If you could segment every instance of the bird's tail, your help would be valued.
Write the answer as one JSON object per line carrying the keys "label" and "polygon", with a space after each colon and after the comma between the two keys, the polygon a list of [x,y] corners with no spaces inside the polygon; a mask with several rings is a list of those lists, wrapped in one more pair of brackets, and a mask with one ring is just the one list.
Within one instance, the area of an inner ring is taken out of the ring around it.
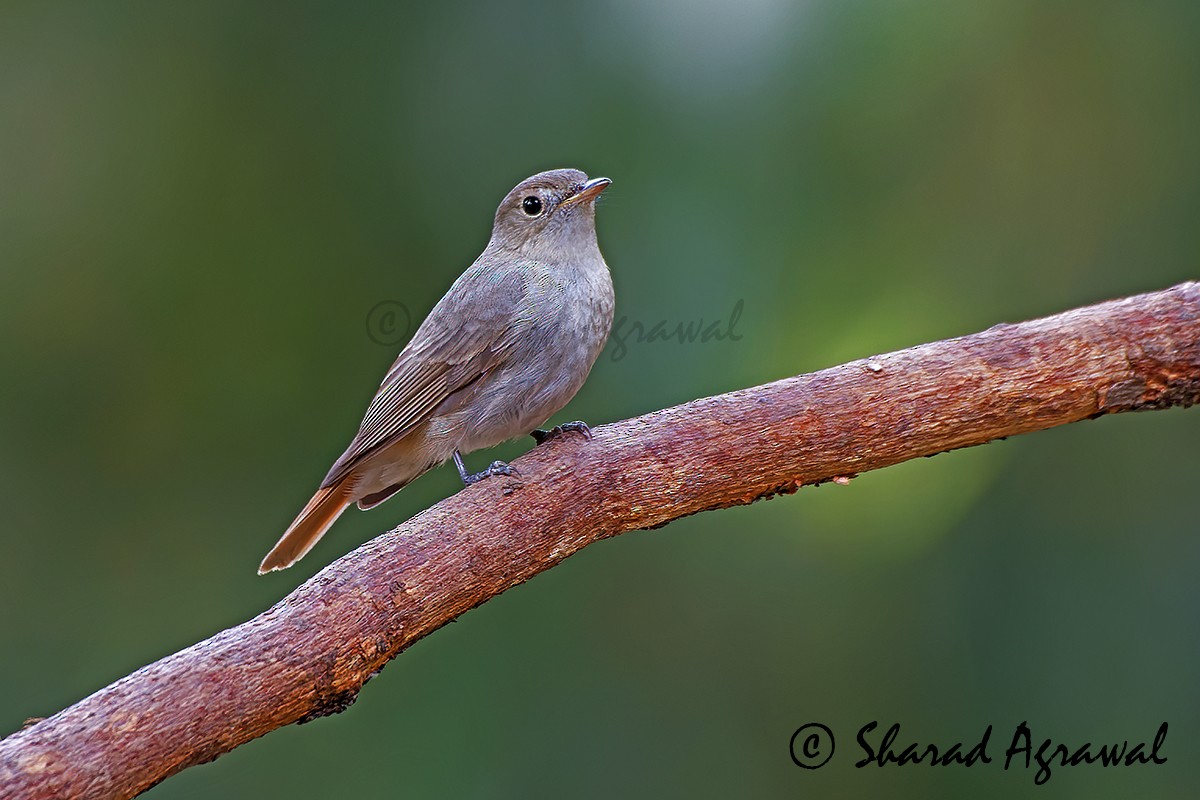
{"label": "bird's tail", "polygon": [[348,498],[343,481],[318,490],[262,562],[258,570],[260,575],[270,571],[286,569],[301,559],[320,539],[352,501]]}

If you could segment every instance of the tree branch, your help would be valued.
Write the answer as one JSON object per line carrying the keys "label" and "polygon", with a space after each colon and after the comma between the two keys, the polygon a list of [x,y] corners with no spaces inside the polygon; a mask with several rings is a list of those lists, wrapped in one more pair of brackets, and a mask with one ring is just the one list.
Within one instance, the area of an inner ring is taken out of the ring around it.
{"label": "tree branch", "polygon": [[331,564],[264,614],[150,665],[0,743],[0,798],[129,798],[190,765],[206,762],[278,727],[341,711],[353,702],[363,684],[402,650],[467,610],[553,566],[591,542],[635,529],[655,527],[696,512],[736,505],[920,457],[1115,412],[1185,406],[1200,402],[1200,283],[1185,283],[1165,291],[1119,300],[1016,325],[1003,324],[970,336],[937,342],[686,404],[598,428],[590,443],[564,436],[515,461],[520,477],[489,479],[448,498]]}

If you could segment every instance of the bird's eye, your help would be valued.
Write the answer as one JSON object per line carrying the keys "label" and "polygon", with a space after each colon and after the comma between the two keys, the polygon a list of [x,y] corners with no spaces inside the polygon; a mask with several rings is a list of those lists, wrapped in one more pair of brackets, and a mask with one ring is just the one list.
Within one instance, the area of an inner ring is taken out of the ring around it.
{"label": "bird's eye", "polygon": [[535,217],[541,214],[543,210],[543,204],[540,198],[533,196],[527,196],[522,202],[521,207],[525,214],[531,217]]}

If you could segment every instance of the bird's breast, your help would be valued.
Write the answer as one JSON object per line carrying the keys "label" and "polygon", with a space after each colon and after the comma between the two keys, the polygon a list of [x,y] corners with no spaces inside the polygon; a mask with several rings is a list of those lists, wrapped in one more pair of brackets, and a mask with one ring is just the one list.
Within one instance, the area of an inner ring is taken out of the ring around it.
{"label": "bird's breast", "polygon": [[611,280],[601,261],[601,270],[532,270],[527,283],[526,319],[504,362],[481,381],[477,395],[456,427],[463,433],[463,451],[489,447],[533,430],[563,408],[582,386],[606,342],[612,324],[614,303]]}

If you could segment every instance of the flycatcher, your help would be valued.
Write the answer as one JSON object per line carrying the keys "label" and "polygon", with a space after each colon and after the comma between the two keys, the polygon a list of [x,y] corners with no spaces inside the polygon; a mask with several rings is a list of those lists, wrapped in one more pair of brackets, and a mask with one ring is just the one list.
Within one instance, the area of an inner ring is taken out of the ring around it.
{"label": "flycatcher", "polygon": [[529,433],[539,442],[568,429],[591,435],[584,423],[567,423],[548,432],[536,429],[576,395],[606,342],[613,321],[614,293],[609,271],[599,249],[595,227],[595,200],[611,182],[573,169],[546,171],[521,182],[505,197],[496,212],[492,236],[485,250],[438,302],[386,374],[352,442],[333,465],[317,491],[262,562],[259,574],[290,567],[306,554],[352,502],[365,510],[380,504],[423,473],[453,458],[465,485],[496,474],[511,474],[511,468],[499,460],[480,473],[468,474],[460,456]]}

